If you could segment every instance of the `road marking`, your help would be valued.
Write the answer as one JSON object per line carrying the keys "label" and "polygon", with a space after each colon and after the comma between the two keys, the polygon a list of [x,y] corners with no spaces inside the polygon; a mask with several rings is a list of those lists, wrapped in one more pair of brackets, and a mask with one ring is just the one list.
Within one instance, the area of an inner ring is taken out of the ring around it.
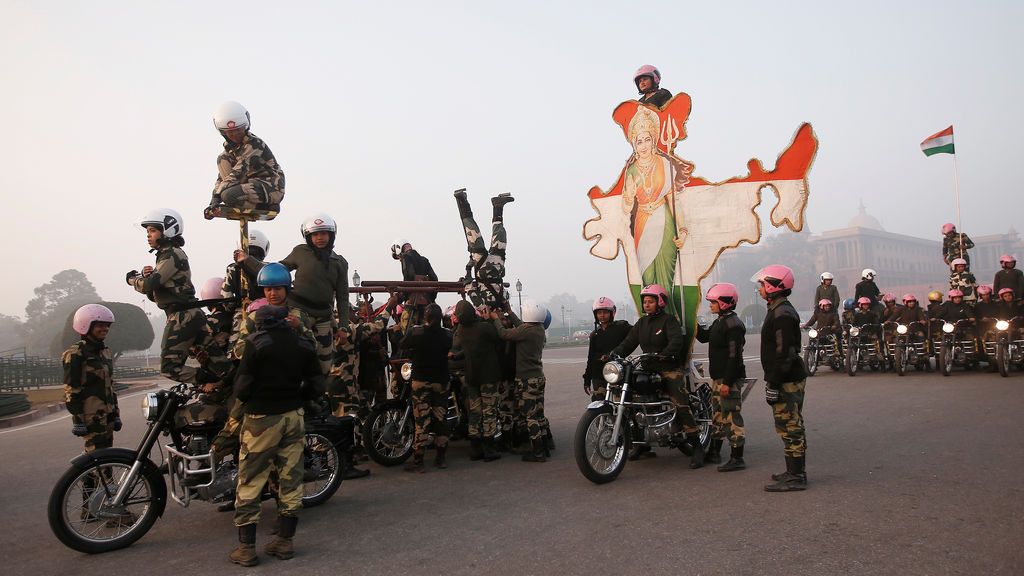
{"label": "road marking", "polygon": [[[553,359],[547,359],[543,360],[543,364],[558,365],[562,365],[585,364],[587,360],[586,358],[579,359],[575,358],[555,358]],[[755,360],[759,360],[760,356],[744,356],[744,362],[749,362]],[[709,359],[705,356],[700,357],[695,357],[692,359],[705,362]]]}
{"label": "road marking", "polygon": [[[40,422],[10,429],[8,430],[0,431],[0,435],[2,435],[20,431],[60,421],[71,417],[70,413]],[[151,389],[123,396],[118,395],[118,402],[120,406],[120,400],[136,397],[150,392],[153,390]]]}

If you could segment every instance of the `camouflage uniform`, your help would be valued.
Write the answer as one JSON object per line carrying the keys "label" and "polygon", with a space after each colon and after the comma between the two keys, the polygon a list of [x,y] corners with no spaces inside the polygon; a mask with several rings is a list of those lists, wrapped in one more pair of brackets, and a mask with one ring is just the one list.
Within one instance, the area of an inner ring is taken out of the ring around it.
{"label": "camouflage uniform", "polygon": [[[724,379],[715,379],[713,383],[712,404],[714,414],[712,428],[712,437],[717,440],[728,439],[731,447],[736,448],[744,446],[745,440],[744,422],[741,413],[742,396],[741,395],[742,381],[731,385],[727,384]],[[729,392],[725,395],[721,395],[722,387],[727,387]]]}
{"label": "camouflage uniform", "polygon": [[213,193],[213,204],[222,203],[230,207],[249,211],[268,207],[268,205],[279,205],[285,194],[285,176],[269,148],[261,139],[248,132],[240,145],[229,141],[224,142],[224,151],[217,158],[218,176]]}
{"label": "camouflage uniform", "polygon": [[529,378],[515,378],[515,414],[517,425],[528,431],[530,439],[536,441],[541,439],[550,434],[550,425],[544,414],[544,395],[546,383],[546,377],[533,377]]}
{"label": "camouflage uniform", "polygon": [[[946,264],[950,265],[953,260],[957,258],[963,258],[967,263],[966,271],[970,271],[970,257],[968,250],[974,247],[974,243],[966,234],[952,232],[943,236],[943,256]],[[961,246],[961,239],[962,241],[962,249]]]}
{"label": "camouflage uniform", "polygon": [[975,291],[977,284],[975,276],[969,272],[957,272],[955,271],[950,274],[949,284],[950,290],[957,289],[963,292],[965,302],[969,302],[973,303],[976,299]]}
{"label": "camouflage uniform", "polygon": [[272,474],[280,471],[277,497],[278,513],[284,516],[294,516],[302,507],[304,460],[303,462],[304,432],[303,410],[299,409],[274,415],[246,414],[241,429],[240,439],[241,443],[236,495],[235,524],[241,526],[258,522],[260,511],[261,495]]}
{"label": "camouflage uniform", "polygon": [[347,335],[346,343],[335,346],[331,367],[328,373],[327,388],[335,416],[354,415],[362,419],[369,413],[370,403],[361,393],[358,385],[359,377],[359,344],[376,335],[384,332],[391,314],[384,310],[379,315],[368,322],[349,323],[343,330]]}
{"label": "camouflage uniform", "polygon": [[119,415],[117,396],[113,389],[112,372],[113,371],[111,350],[99,342],[84,339],[74,344],[63,353],[65,404],[75,424],[85,424],[89,432],[84,436],[85,452],[91,452],[97,449],[111,447],[113,442],[113,422]]}
{"label": "camouflage uniform", "polygon": [[[507,301],[508,296],[503,287],[507,242],[506,230],[503,224],[503,205],[512,199],[499,197],[492,199],[494,210],[492,221],[492,231],[489,249],[485,247],[481,230],[473,215],[464,191],[455,193],[471,259],[467,262],[466,295],[475,307],[491,303]],[[470,273],[474,269],[477,281],[470,281]]]}
{"label": "camouflage uniform", "polygon": [[188,259],[184,251],[164,239],[157,249],[155,269],[147,276],[137,275],[128,281],[139,292],[146,295],[166,312],[167,318],[161,342],[161,375],[175,381],[196,384],[197,368],[184,365],[191,349],[202,342],[206,323],[205,315],[196,306],[195,290],[191,280],[191,274]]}
{"label": "camouflage uniform", "polygon": [[415,428],[415,438],[414,449],[421,451],[430,443],[429,433],[434,433],[434,445],[439,448],[447,447],[449,436],[446,417],[450,391],[448,383],[428,382],[413,380],[411,387]]}
{"label": "camouflage uniform", "polygon": [[771,402],[776,432],[783,441],[786,457],[803,459],[806,446],[805,431],[802,413],[806,380],[806,372],[799,354],[801,340],[798,314],[785,297],[769,301],[767,314],[761,330],[761,360],[765,375],[767,389],[777,392],[777,397]]}
{"label": "camouflage uniform", "polygon": [[465,401],[468,413],[468,434],[470,438],[492,438],[496,435],[498,414],[497,405],[498,385],[496,381],[481,384],[477,386],[469,384],[464,384]]}

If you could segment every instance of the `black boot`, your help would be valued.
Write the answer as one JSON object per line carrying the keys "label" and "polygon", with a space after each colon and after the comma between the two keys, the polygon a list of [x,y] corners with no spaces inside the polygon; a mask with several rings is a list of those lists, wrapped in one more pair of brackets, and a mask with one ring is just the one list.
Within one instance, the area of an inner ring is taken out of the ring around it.
{"label": "black boot", "polygon": [[274,556],[282,560],[290,559],[294,557],[293,541],[297,526],[298,518],[294,516],[279,516],[279,531],[276,537],[264,547],[264,552],[269,555]]}
{"label": "black boot", "polygon": [[421,473],[425,473],[424,458],[423,450],[415,450],[410,460],[406,462],[404,469],[406,472]]}
{"label": "black boot", "polygon": [[501,454],[495,449],[493,438],[484,438],[482,442],[483,455],[482,458],[484,462],[490,462],[501,458]]}
{"label": "black boot", "polygon": [[704,462],[707,463],[717,464],[721,463],[721,449],[724,442],[720,439],[713,439],[710,443],[709,448],[704,457]]}
{"label": "black boot", "polygon": [[454,195],[458,206],[460,217],[462,219],[469,219],[473,218],[472,210],[467,197],[465,189],[460,189],[455,191]]}
{"label": "black boot", "polygon": [[505,431],[503,430],[501,434],[495,441],[495,448],[500,452],[510,452],[512,447],[511,446],[510,437],[511,439],[511,431]]}
{"label": "black boot", "polygon": [[446,457],[447,445],[436,447],[436,452],[434,462],[434,467],[440,469],[446,469],[447,467]]}
{"label": "black boot", "polygon": [[786,477],[791,467],[790,461],[793,457],[787,456],[785,458],[787,470],[783,472],[774,474],[771,475],[772,480],[778,481]]}
{"label": "black boot", "polygon": [[257,524],[253,523],[238,527],[238,534],[239,544],[237,548],[230,553],[229,557],[232,562],[244,566],[254,566],[259,563],[257,558],[255,546],[256,540]]}
{"label": "black boot", "polygon": [[483,460],[484,456],[482,441],[478,438],[470,438],[470,445],[471,448],[470,453],[470,461],[478,461]]}
{"label": "black boot", "polygon": [[739,447],[732,447],[729,461],[718,467],[718,472],[730,472],[745,469],[745,463],[743,459],[743,453],[744,449],[742,445]]}
{"label": "black boot", "polygon": [[548,428],[545,432],[545,435],[543,439],[547,456],[550,456],[550,451],[555,451],[555,445],[551,431]]}
{"label": "black boot", "polygon": [[346,464],[343,479],[347,480],[363,478],[372,474],[369,470],[356,468],[353,451],[349,451],[346,456]]}
{"label": "black boot", "polygon": [[522,461],[529,462],[546,462],[547,460],[544,450],[543,439],[539,439],[531,442],[532,448],[530,452],[523,454]]}
{"label": "black boot", "polygon": [[503,221],[503,209],[504,205],[514,201],[514,198],[508,193],[503,193],[491,199],[493,209],[492,222],[499,222]]}
{"label": "black boot", "polygon": [[776,483],[765,485],[764,490],[770,492],[802,491],[806,489],[807,481],[804,465],[805,460],[804,457],[787,457],[787,472],[777,479]]}
{"label": "black boot", "polygon": [[700,436],[695,434],[687,436],[688,441],[692,448],[692,452],[690,466],[691,469],[697,469],[703,467],[704,463],[704,449],[699,437]]}

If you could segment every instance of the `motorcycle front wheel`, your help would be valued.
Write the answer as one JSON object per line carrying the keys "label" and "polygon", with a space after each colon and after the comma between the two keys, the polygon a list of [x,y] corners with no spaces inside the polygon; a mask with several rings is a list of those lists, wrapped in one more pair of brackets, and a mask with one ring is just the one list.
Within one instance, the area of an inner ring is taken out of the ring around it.
{"label": "motorcycle front wheel", "polygon": [[906,351],[904,347],[898,344],[895,349],[895,355],[894,362],[896,371],[899,376],[904,376],[906,372],[907,362]]}
{"label": "motorcycle front wheel", "polygon": [[164,492],[155,486],[164,482],[163,477],[151,467],[143,467],[130,486],[122,506],[114,507],[110,503],[132,468],[133,458],[127,455],[109,455],[90,462],[83,466],[73,466],[64,473],[52,490],[48,503],[48,520],[52,531],[63,544],[77,551],[90,554],[101,553],[127,547],[146,534],[156,522],[159,512],[154,495]]}
{"label": "motorcycle front wheel", "polygon": [[410,407],[404,403],[387,402],[376,405],[371,411],[367,418],[363,436],[365,449],[369,457],[376,462],[384,466],[392,466],[400,464],[409,458],[413,450],[412,446],[414,438],[414,423]]}
{"label": "motorcycle front wheel", "polygon": [[940,349],[938,362],[940,367],[940,371],[943,376],[950,376],[952,370],[954,358],[953,359],[954,354],[951,345],[944,342]]}
{"label": "motorcycle front wheel", "polygon": [[305,508],[316,506],[325,502],[337,491],[344,478],[345,461],[341,458],[337,447],[326,437],[317,433],[306,433],[303,453],[304,461],[304,478],[302,503]]}
{"label": "motorcycle front wheel", "polygon": [[609,408],[604,410],[589,410],[584,413],[579,422],[574,437],[574,455],[578,468],[587,479],[598,484],[602,484],[614,481],[624,468],[626,464],[631,444],[629,423],[624,418],[617,437],[613,438],[614,416]]}
{"label": "motorcycle front wheel", "polygon": [[848,353],[846,356],[846,369],[849,376],[855,376],[859,365],[859,348],[850,345]]}
{"label": "motorcycle front wheel", "polygon": [[804,359],[808,375],[812,376],[816,373],[818,365],[818,355],[817,350],[808,346],[804,352]]}
{"label": "motorcycle front wheel", "polygon": [[996,362],[999,372],[1002,377],[1009,377],[1009,342],[1001,338],[997,345],[996,354]]}

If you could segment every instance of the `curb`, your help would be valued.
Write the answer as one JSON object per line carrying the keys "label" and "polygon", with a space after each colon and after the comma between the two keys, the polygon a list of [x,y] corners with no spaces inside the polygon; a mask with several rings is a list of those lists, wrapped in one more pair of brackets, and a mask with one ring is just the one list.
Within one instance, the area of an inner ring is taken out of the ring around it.
{"label": "curb", "polygon": [[[65,403],[59,401],[58,403],[50,404],[35,408],[25,413],[0,418],[0,429],[8,429],[22,426],[36,420],[65,410]],[[132,392],[144,391],[159,387],[155,382],[149,384],[131,388]]]}

